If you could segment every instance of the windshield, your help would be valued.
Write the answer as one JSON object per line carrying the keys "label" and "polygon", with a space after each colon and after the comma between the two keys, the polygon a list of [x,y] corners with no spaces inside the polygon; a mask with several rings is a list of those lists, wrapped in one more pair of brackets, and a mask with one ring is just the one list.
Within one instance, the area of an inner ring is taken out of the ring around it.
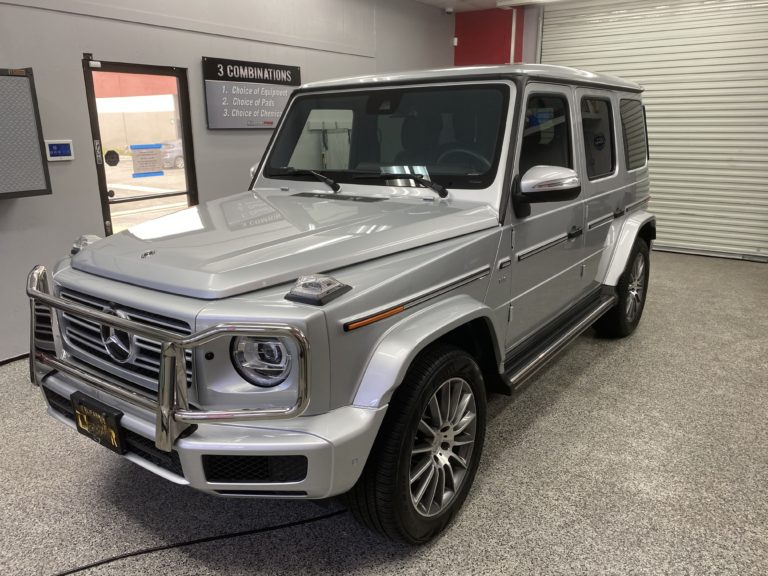
{"label": "windshield", "polygon": [[338,182],[363,182],[376,185],[392,184],[392,181],[360,180],[360,176],[381,173],[414,173],[448,188],[486,188],[493,182],[499,162],[510,89],[506,85],[482,84],[449,87],[422,87],[300,95],[290,107],[265,166],[264,175],[269,177],[313,180],[312,175],[300,171],[312,170],[320,172]]}

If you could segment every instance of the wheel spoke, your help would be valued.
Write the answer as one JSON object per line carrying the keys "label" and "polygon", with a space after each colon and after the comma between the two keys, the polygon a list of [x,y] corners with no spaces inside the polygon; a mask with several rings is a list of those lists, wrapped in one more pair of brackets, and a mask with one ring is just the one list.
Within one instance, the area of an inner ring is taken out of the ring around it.
{"label": "wheel spoke", "polygon": [[412,484],[422,476],[426,472],[433,466],[431,458],[427,458],[425,461],[410,478],[410,484]]}
{"label": "wheel spoke", "polygon": [[453,492],[456,492],[457,482],[455,474],[453,468],[450,463],[444,468],[447,472],[446,476],[448,481],[450,482],[450,486]]}
{"label": "wheel spoke", "polygon": [[455,460],[463,469],[467,469],[468,468],[468,464],[466,460],[455,453],[451,451],[448,455],[450,461],[451,458]]}
{"label": "wheel spoke", "polygon": [[439,507],[442,507],[444,502],[446,489],[446,482],[445,465],[437,469],[436,487],[436,491],[435,495],[437,499],[437,503]]}
{"label": "wheel spoke", "polygon": [[452,400],[447,418],[450,423],[454,423],[456,418],[459,405],[460,401],[462,397],[463,382],[460,380],[454,380],[453,385],[456,389],[452,396]]}
{"label": "wheel spoke", "polygon": [[412,451],[412,456],[415,455],[420,454],[427,453],[432,451],[432,447],[430,444],[427,444],[416,447],[414,447]]}
{"label": "wheel spoke", "polygon": [[436,424],[436,428],[441,428],[443,424],[443,420],[442,415],[440,409],[439,403],[436,396],[434,396],[430,399],[429,406],[430,410],[430,414],[434,423]]}
{"label": "wheel spoke", "polygon": [[425,434],[426,434],[434,438],[436,436],[436,432],[422,419],[421,419],[418,425],[418,430]]}
{"label": "wheel spoke", "polygon": [[[460,423],[466,412],[469,404],[472,399],[472,394],[464,394],[460,401],[458,405],[452,421],[450,422],[455,426]],[[460,430],[454,431],[457,435],[460,431]]]}
{"label": "wheel spoke", "polygon": [[416,504],[420,504],[431,482],[434,476],[435,472],[434,466],[430,466],[429,473],[418,490],[414,498]]}
{"label": "wheel spoke", "polygon": [[461,434],[475,419],[475,413],[471,412],[467,412],[460,422],[458,423],[454,429],[454,434],[457,435]]}
{"label": "wheel spoke", "polygon": [[439,484],[438,475],[436,472],[435,468],[432,468],[432,472],[430,477],[429,488],[426,493],[426,500],[427,504],[426,508],[427,512],[429,512],[435,499],[435,495]]}

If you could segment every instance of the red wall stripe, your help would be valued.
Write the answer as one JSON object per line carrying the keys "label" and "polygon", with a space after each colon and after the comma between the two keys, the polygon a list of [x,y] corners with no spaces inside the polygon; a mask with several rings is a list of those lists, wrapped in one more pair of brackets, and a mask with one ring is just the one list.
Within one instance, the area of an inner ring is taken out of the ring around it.
{"label": "red wall stripe", "polygon": [[[504,64],[510,61],[512,34],[512,10],[491,9],[456,13],[455,21],[455,33],[458,43],[454,51],[454,65],[459,66],[490,64]],[[518,21],[522,21],[522,11],[519,11]],[[522,32],[520,38],[522,53]]]}

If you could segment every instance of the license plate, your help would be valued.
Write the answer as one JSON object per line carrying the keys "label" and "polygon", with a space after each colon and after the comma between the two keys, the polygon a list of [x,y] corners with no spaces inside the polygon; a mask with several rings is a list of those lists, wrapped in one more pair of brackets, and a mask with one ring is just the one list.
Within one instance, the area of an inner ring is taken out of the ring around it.
{"label": "license plate", "polygon": [[79,432],[100,444],[119,454],[125,453],[122,430],[119,424],[122,412],[108,406],[80,392],[75,392],[70,398],[74,410],[76,426]]}

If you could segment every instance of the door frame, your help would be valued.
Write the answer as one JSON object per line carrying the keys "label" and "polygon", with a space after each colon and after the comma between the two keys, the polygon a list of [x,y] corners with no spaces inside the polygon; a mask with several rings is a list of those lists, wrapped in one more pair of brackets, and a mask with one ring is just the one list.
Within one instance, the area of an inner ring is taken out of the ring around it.
{"label": "door frame", "polygon": [[[95,60],[91,53],[84,53],[82,61],[88,109],[91,127],[92,143],[97,173],[97,178],[104,230],[107,236],[112,234],[111,213],[101,137],[96,102],[92,71],[173,76],[177,78],[178,92],[177,97],[185,161],[186,193],[190,207],[199,204],[196,173],[187,72],[188,68]],[[167,196],[179,196],[179,192],[171,192],[143,196],[141,199],[159,198]]]}

